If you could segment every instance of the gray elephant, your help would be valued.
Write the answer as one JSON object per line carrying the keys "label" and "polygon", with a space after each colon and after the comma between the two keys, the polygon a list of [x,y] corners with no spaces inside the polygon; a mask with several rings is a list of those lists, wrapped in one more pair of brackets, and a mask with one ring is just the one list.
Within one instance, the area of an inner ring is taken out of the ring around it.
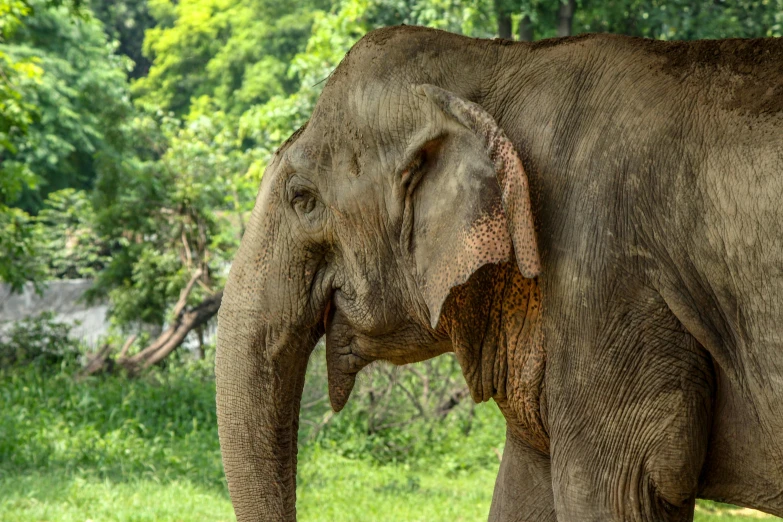
{"label": "gray elephant", "polygon": [[496,400],[507,421],[507,440],[489,517],[499,521],[691,521],[696,497],[720,500],[783,515],[783,40],[664,42],[599,34],[527,44],[473,39],[424,28],[400,27],[373,31],[355,45],[329,79],[309,121],[280,148],[266,170],[250,221],[229,276],[220,313],[216,370],[220,443],[232,502],[239,521],[294,520],[298,414],[308,357],[319,338],[325,335],[331,404],[339,412],[348,398],[358,371],[375,359],[402,365],[454,351],[475,401]]}

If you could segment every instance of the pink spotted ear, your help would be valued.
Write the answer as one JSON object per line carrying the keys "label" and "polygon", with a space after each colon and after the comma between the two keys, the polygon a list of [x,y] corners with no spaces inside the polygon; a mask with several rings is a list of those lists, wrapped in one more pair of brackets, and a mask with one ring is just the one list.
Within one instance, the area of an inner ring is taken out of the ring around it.
{"label": "pink spotted ear", "polygon": [[[417,86],[418,92],[424,95],[433,102],[447,115],[458,122],[476,136],[482,144],[487,156],[494,167],[495,176],[500,189],[500,197],[505,215],[506,226],[513,245],[514,255],[521,274],[528,279],[540,275],[541,267],[535,232],[529,192],[528,180],[521,161],[513,145],[504,132],[490,115],[479,105],[466,100],[453,93],[429,84]],[[479,250],[493,249],[491,244],[475,247]],[[481,234],[471,238],[472,243],[481,242]],[[497,238],[497,234],[487,234],[485,230],[485,239]],[[485,222],[484,227],[492,224]]]}

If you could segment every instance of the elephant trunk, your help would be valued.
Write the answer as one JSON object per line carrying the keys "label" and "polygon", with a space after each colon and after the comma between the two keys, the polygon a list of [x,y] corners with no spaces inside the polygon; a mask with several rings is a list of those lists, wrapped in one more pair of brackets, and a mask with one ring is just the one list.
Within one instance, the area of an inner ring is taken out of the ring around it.
{"label": "elephant trunk", "polygon": [[307,282],[302,278],[301,259],[304,255],[284,239],[291,236],[281,230],[281,220],[269,195],[274,184],[263,185],[225,287],[223,301],[219,312],[216,363],[217,412],[221,450],[230,494],[238,521],[295,521],[297,435],[300,403],[309,356],[322,332],[322,319],[301,298],[307,291]]}
{"label": "elephant trunk", "polygon": [[309,352],[315,342],[310,335],[298,336],[288,332],[273,332],[267,327],[248,328],[252,318],[243,318],[235,312],[221,313],[216,366],[217,396],[217,410],[221,451],[230,494],[238,521],[284,521],[295,520],[297,436],[299,421],[299,408]]}

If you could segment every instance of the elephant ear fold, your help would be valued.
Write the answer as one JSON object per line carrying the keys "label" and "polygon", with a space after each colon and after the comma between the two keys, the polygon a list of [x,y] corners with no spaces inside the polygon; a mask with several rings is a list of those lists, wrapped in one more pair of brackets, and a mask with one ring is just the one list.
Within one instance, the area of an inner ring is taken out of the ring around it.
{"label": "elephant ear fold", "polygon": [[[533,279],[541,273],[541,266],[532,213],[528,181],[521,159],[503,130],[480,105],[466,100],[453,93],[425,83],[416,87],[417,92],[428,99],[446,116],[441,135],[445,136],[436,158],[432,162],[434,170],[443,170],[442,175],[427,173],[423,175],[418,201],[424,208],[416,207],[417,237],[413,240],[417,247],[428,241],[434,254],[433,260],[424,260],[419,252],[415,254],[422,289],[428,306],[433,328],[437,325],[443,303],[451,289],[467,281],[471,274],[486,264],[507,261],[513,256],[522,276]],[[427,207],[439,204],[450,208],[446,216],[438,216]],[[422,223],[427,218],[437,220],[447,219],[449,223]],[[429,191],[435,193],[427,196],[425,186],[431,176]],[[437,230],[439,237],[432,236]]]}
{"label": "elephant ear fold", "polygon": [[539,275],[541,271],[540,257],[538,251],[531,206],[528,180],[521,160],[511,142],[489,113],[478,104],[465,100],[450,92],[426,83],[418,88],[448,115],[470,130],[482,141],[487,155],[494,166],[496,178],[501,190],[501,199],[506,216],[506,222],[513,245],[515,258],[521,274],[527,278],[533,278]]}

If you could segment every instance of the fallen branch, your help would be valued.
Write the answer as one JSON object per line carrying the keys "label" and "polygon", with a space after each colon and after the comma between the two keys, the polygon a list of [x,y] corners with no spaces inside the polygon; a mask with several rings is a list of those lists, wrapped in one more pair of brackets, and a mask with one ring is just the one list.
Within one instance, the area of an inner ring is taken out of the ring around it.
{"label": "fallen branch", "polygon": [[208,297],[197,306],[190,310],[181,313],[167,331],[163,333],[159,339],[133,356],[117,360],[118,364],[133,374],[159,363],[171,354],[175,349],[181,345],[190,331],[203,325],[218,312],[222,300],[223,290]]}
{"label": "fallen branch", "polygon": [[223,294],[222,290],[207,297],[198,305],[190,309],[186,309],[187,299],[203,272],[199,269],[194,274],[181,293],[179,299],[174,308],[174,319],[167,329],[147,346],[137,353],[131,356],[127,355],[130,347],[136,339],[135,335],[128,338],[116,358],[112,358],[112,346],[106,345],[94,356],[89,361],[85,368],[79,372],[78,376],[82,377],[104,372],[111,372],[121,367],[131,376],[135,376],[144,370],[163,361],[183,343],[189,332],[206,324],[219,310]]}
{"label": "fallen branch", "polygon": [[132,334],[134,335],[129,336],[122,348],[118,357],[121,358],[125,357],[130,348],[137,338],[137,334]]}
{"label": "fallen branch", "polygon": [[111,345],[105,344],[96,354],[89,358],[87,363],[76,375],[77,381],[93,374],[107,372],[111,372],[113,368],[114,362],[110,357],[112,349]]}

